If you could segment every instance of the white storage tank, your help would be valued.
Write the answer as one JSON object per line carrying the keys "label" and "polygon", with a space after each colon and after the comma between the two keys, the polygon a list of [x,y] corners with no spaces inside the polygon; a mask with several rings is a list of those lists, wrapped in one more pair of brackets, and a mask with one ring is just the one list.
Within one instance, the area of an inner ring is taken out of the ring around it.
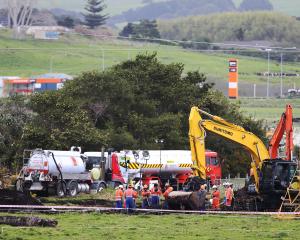
{"label": "white storage tank", "polygon": [[[27,166],[27,170],[32,171],[42,171],[46,174],[57,175],[59,174],[57,167],[58,166],[60,170],[63,174],[65,173],[70,174],[70,173],[74,174],[83,173],[86,171],[85,162],[82,157],[81,153],[77,151],[62,151],[42,150],[38,149],[33,151]],[[52,154],[52,152],[57,163],[56,167]]]}

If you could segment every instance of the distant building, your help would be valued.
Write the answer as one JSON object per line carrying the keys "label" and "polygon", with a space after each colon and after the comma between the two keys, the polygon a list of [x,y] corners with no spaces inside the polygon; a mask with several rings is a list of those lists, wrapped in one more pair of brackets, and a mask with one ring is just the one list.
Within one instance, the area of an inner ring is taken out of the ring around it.
{"label": "distant building", "polygon": [[10,77],[3,77],[2,82],[2,97],[6,97],[14,95],[29,95],[35,92],[40,92],[52,90],[57,90],[63,87],[65,81],[71,80],[74,78],[71,76],[66,74],[56,73],[49,73],[51,74],[46,74],[32,77],[28,78]]}
{"label": "distant building", "polygon": [[69,31],[69,29],[61,26],[32,26],[27,28],[26,34],[31,35],[33,35],[35,39],[54,40],[60,39],[59,38],[60,34]]}

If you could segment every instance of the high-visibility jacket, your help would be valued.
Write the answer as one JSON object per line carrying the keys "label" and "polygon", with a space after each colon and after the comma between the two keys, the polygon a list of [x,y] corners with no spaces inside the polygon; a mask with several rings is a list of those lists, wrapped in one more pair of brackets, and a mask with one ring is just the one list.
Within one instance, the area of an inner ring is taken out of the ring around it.
{"label": "high-visibility jacket", "polygon": [[150,195],[150,191],[148,189],[144,189],[141,191],[142,197],[143,199],[147,199]]}
{"label": "high-visibility jacket", "polygon": [[227,206],[231,206],[233,197],[233,189],[230,187],[228,187],[225,192],[226,201],[225,205]]}
{"label": "high-visibility jacket", "polygon": [[164,193],[163,194],[164,198],[167,199],[169,195],[173,190],[173,187],[168,187]]}
{"label": "high-visibility jacket", "polygon": [[151,190],[151,196],[160,196],[161,194],[161,190],[158,188],[156,192],[154,186]]}
{"label": "high-visibility jacket", "polygon": [[123,190],[119,189],[117,189],[115,195],[115,200],[117,201],[121,201],[124,193],[123,194]]}
{"label": "high-visibility jacket", "polygon": [[220,192],[221,191],[217,190],[213,192],[212,195],[213,199],[212,200],[212,208],[215,209],[219,208],[220,204]]}
{"label": "high-visibility jacket", "polygon": [[124,194],[125,198],[129,197],[133,197],[134,196],[134,192],[136,192],[131,188],[127,188],[129,189],[125,190]]}

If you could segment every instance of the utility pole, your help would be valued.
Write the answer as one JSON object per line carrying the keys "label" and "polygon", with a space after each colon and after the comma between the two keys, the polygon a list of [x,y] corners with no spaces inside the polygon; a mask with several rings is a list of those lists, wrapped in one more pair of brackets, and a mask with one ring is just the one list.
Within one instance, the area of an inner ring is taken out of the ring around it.
{"label": "utility pole", "polygon": [[105,69],[105,56],[104,49],[102,49],[102,71],[106,70]]}
{"label": "utility pole", "polygon": [[280,89],[280,96],[282,99],[283,95],[283,54],[282,51],[280,55],[281,67],[281,71],[280,78],[281,76]]}
{"label": "utility pole", "polygon": [[266,50],[268,54],[268,69],[267,84],[267,98],[269,98],[269,89],[270,85],[269,87],[270,83],[270,51],[272,51],[272,49],[266,49]]}

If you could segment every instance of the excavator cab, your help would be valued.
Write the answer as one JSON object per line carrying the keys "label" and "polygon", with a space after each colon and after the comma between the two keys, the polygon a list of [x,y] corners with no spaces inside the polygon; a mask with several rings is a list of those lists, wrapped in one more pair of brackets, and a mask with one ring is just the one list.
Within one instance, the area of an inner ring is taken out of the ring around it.
{"label": "excavator cab", "polygon": [[263,163],[262,168],[260,172],[259,179],[259,192],[265,194],[265,193],[284,194],[295,174],[297,168],[297,164],[295,162],[283,160],[281,159],[273,159],[269,160],[265,160]]}

